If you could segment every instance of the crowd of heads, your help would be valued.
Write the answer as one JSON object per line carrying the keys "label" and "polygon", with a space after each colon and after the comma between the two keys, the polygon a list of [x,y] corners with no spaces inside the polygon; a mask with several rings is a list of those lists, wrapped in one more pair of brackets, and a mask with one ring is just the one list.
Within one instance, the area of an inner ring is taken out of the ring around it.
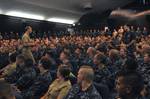
{"label": "crowd of heads", "polygon": [[[48,86],[51,85],[49,88],[51,89],[53,84],[59,83],[62,81],[66,81],[66,83],[69,79],[72,85],[79,84],[84,91],[88,85],[94,85],[103,99],[107,96],[110,98],[115,99],[111,97],[113,97],[114,93],[117,99],[136,99],[139,97],[149,98],[150,79],[149,75],[150,71],[150,34],[145,27],[142,29],[131,26],[122,26],[111,32],[108,28],[102,31],[97,30],[89,31],[83,31],[77,32],[72,35],[65,35],[58,36],[58,35],[47,37],[46,36],[42,38],[41,37],[33,36],[32,41],[34,45],[31,49],[33,55],[36,62],[35,65],[32,59],[25,59],[21,52],[23,45],[22,41],[18,38],[8,39],[3,38],[1,34],[0,45],[0,59],[1,57],[0,66],[0,72],[5,80],[10,83],[16,86],[23,92],[28,89],[27,93],[29,93],[31,88],[27,87],[33,85],[28,82],[36,83],[31,80],[37,77],[38,81],[39,74],[41,75],[48,71],[50,72],[46,75],[51,75],[51,82],[44,75],[44,76],[48,83],[43,83],[49,85],[47,86],[45,86],[45,90],[41,94],[42,97],[46,93],[46,95],[44,97],[48,96],[49,89],[47,93]],[[6,75],[3,75],[3,72],[8,71],[9,64],[16,63],[16,65],[14,72],[16,72],[16,74],[10,73]],[[105,95],[98,90],[98,85],[106,86],[109,90],[109,95]],[[21,77],[28,76],[29,74],[30,78],[20,81]],[[32,27],[25,27],[26,31],[32,32]],[[69,98],[72,94],[67,95],[65,99],[78,99],[76,98]],[[19,74],[14,79],[14,75]],[[26,97],[25,93],[21,96]],[[50,84],[53,80],[55,83]],[[70,92],[66,91],[69,93],[73,92],[73,89]],[[102,99],[100,98],[92,98],[95,99]],[[56,82],[58,78],[60,81]],[[4,86],[9,87],[7,84]],[[68,89],[70,86],[68,83]],[[90,89],[95,91],[96,89]],[[22,98],[25,99],[30,99],[28,98]],[[72,87],[74,89],[77,87]],[[9,99],[8,97],[4,99]],[[41,98],[46,99],[48,98]],[[5,82],[0,82],[1,83]]]}

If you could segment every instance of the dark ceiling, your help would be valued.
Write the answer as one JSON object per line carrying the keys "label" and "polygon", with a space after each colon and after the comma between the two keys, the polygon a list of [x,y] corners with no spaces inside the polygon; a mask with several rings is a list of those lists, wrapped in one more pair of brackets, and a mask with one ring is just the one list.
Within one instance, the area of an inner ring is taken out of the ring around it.
{"label": "dark ceiling", "polygon": [[9,11],[15,10],[16,11],[21,11],[26,12],[43,15],[44,16],[47,18],[56,17],[72,19],[77,21],[80,17],[90,11],[85,10],[84,7],[88,4],[90,4],[92,6],[92,10],[91,8],[90,12],[94,12],[101,13],[104,11],[106,11],[112,9],[116,9],[116,8],[125,6],[130,3],[134,1],[135,0],[0,0],[0,11],[1,9],[3,14],[4,14]]}

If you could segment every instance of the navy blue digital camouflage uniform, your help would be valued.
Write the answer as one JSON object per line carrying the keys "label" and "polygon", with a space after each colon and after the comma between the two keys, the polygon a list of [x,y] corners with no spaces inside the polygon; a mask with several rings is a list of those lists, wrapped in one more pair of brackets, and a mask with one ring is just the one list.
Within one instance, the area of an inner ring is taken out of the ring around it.
{"label": "navy blue digital camouflage uniform", "polygon": [[49,71],[46,72],[42,74],[39,74],[35,79],[33,83],[30,87],[30,88],[24,91],[23,91],[21,95],[23,96],[23,99],[40,99],[40,97],[44,95],[45,92],[46,94],[46,90],[47,91],[50,84],[52,80],[52,79],[51,75]]}
{"label": "navy blue digital camouflage uniform", "polygon": [[108,79],[111,73],[110,72],[106,66],[102,67],[101,69],[95,68],[94,72],[95,70],[95,77],[94,82],[99,83],[105,83]]}
{"label": "navy blue digital camouflage uniform", "polygon": [[35,69],[36,68],[31,67],[27,68],[23,66],[24,67],[20,67],[18,66],[15,72],[11,75],[5,78],[6,81],[12,84],[15,84],[21,91],[29,88],[32,84],[35,78],[37,73]]}
{"label": "navy blue digital camouflage uniform", "polygon": [[144,79],[145,83],[149,86],[150,86],[150,63],[148,63],[140,62],[139,65],[138,71],[140,72]]}
{"label": "navy blue digital camouflage uniform", "polygon": [[117,58],[113,60],[113,61],[109,59],[108,60],[108,64],[107,62],[108,66],[107,64],[108,68],[108,69],[110,73],[110,74],[108,78],[107,85],[109,86],[110,90],[114,90],[115,83],[116,73],[122,69],[123,68],[122,64],[123,66],[123,60],[121,58]]}
{"label": "navy blue digital camouflage uniform", "polygon": [[[138,35],[134,32],[128,31],[130,32],[125,32],[123,38],[123,42],[128,45],[132,40],[136,40],[136,35]],[[135,45],[133,44],[127,47],[128,51],[129,54],[133,53],[135,50]]]}
{"label": "navy blue digital camouflage uniform", "polygon": [[65,99],[102,99],[101,95],[100,95],[94,86],[92,85],[85,91],[83,91],[81,90],[79,85],[77,84],[73,86],[69,92]]}

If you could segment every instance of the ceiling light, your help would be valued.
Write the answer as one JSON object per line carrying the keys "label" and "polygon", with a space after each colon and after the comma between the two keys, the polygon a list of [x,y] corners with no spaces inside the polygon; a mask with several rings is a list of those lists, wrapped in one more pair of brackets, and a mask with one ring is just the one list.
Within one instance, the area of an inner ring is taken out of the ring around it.
{"label": "ceiling light", "polygon": [[60,23],[68,24],[72,24],[76,21],[67,19],[57,18],[49,18],[48,21]]}
{"label": "ceiling light", "polygon": [[2,10],[0,8],[0,14],[2,14]]}
{"label": "ceiling light", "polygon": [[7,13],[6,14],[6,15],[18,17],[27,18],[31,19],[44,20],[44,17],[39,15],[32,14],[26,13],[15,11],[11,11]]}

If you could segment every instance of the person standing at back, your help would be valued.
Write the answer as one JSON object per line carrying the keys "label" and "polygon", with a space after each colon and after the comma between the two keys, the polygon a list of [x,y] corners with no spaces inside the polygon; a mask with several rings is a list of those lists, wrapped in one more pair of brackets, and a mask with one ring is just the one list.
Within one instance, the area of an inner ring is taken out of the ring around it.
{"label": "person standing at back", "polygon": [[23,36],[22,37],[23,46],[22,53],[25,57],[27,59],[32,59],[35,64],[35,60],[31,51],[31,48],[29,48],[35,46],[35,44],[31,41],[30,37],[30,33],[32,33],[32,27],[31,26],[27,26],[25,29],[25,32]]}

